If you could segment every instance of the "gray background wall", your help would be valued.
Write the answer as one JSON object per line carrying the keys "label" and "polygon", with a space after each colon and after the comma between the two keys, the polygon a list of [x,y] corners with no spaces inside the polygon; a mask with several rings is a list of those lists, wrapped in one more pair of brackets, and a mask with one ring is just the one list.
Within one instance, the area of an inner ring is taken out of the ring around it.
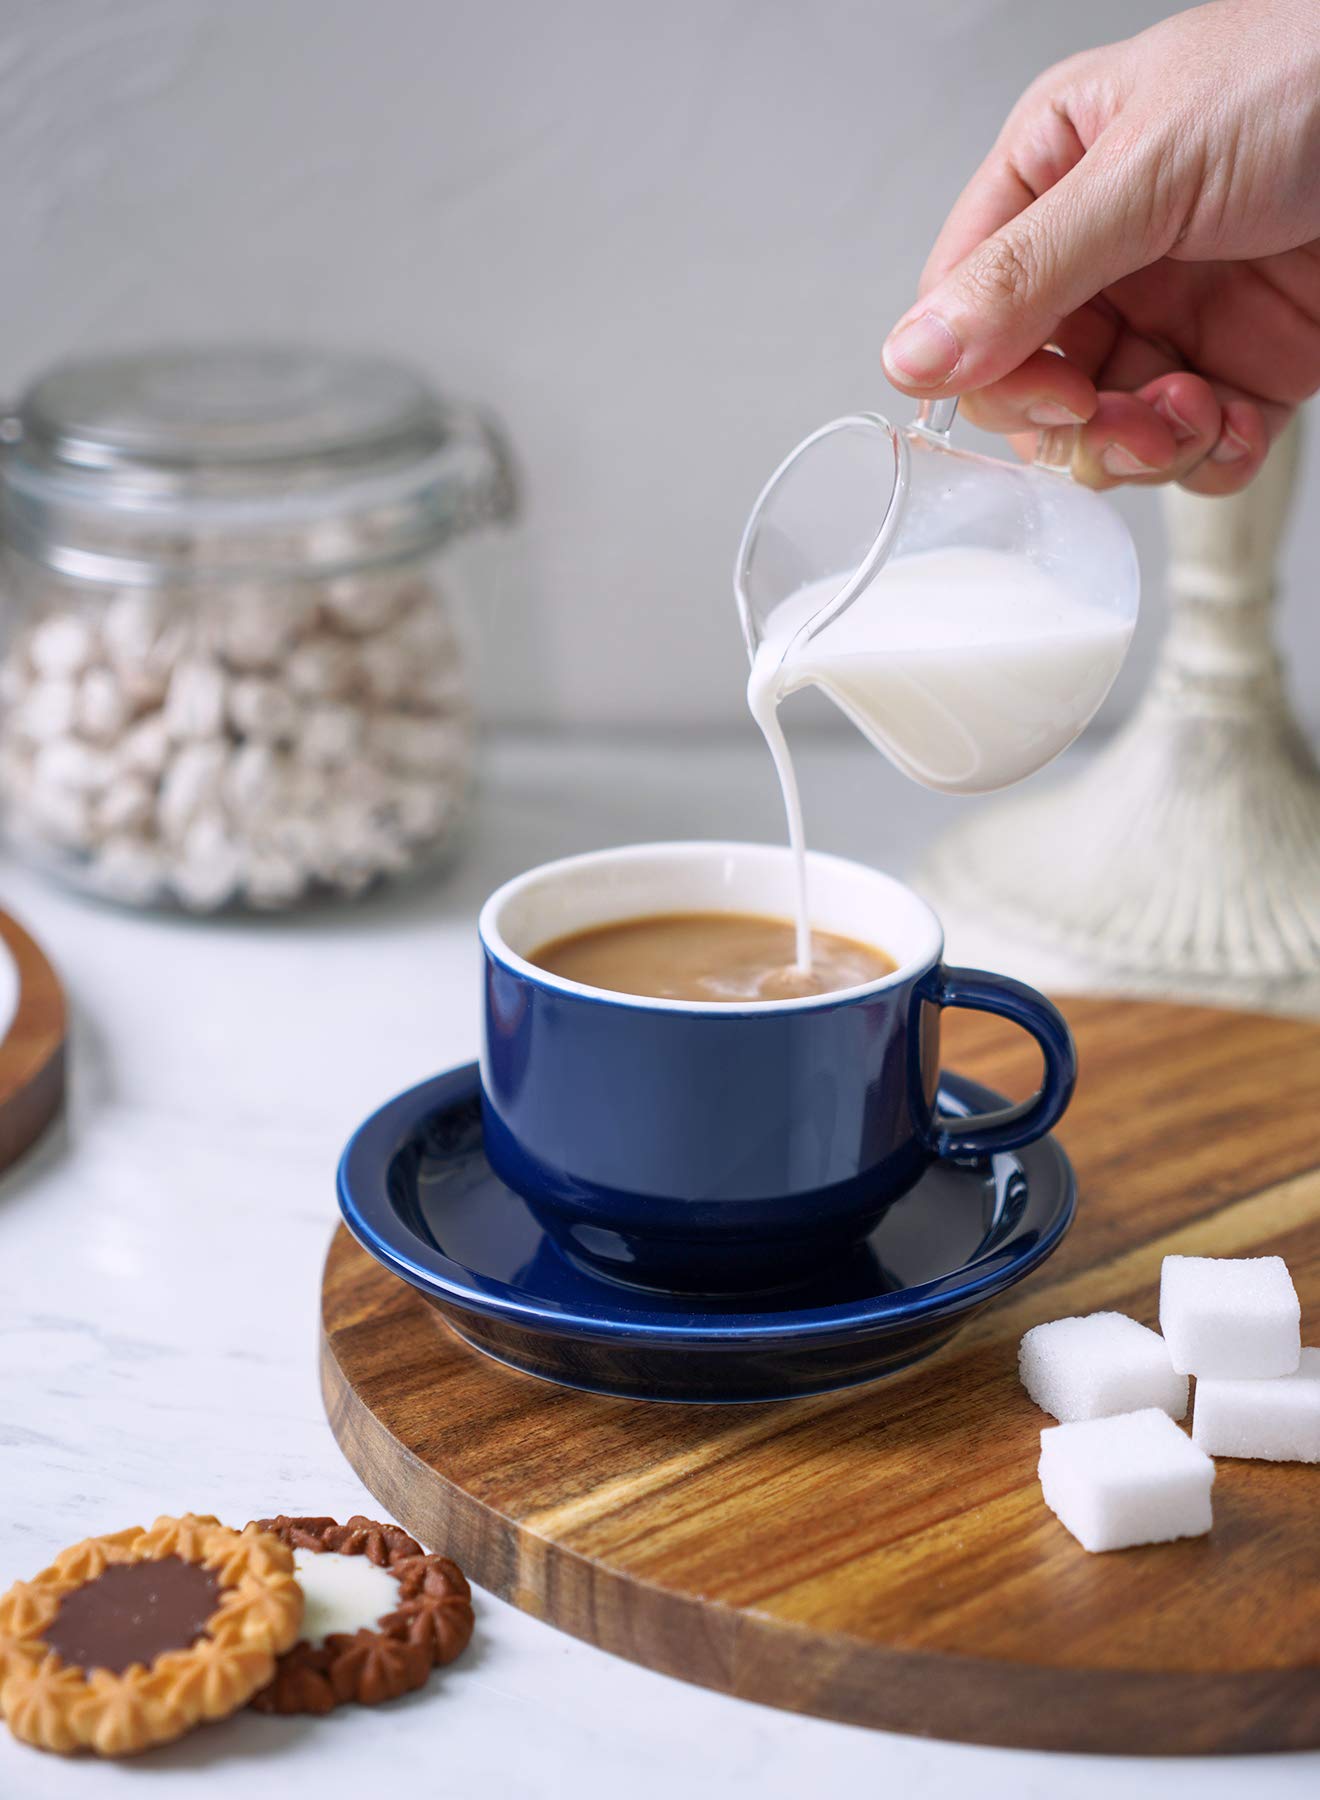
{"label": "gray background wall", "polygon": [[[482,628],[487,712],[508,722],[740,723],[744,667],[729,592],[729,567],[748,504],[773,462],[805,431],[841,410],[898,405],[879,372],[885,329],[907,304],[935,228],[1022,87],[1044,65],[1097,39],[1137,31],[1173,9],[1125,0],[758,0],[9,0],[0,12],[0,222],[6,266],[0,393],[67,350],[217,335],[302,334],[322,341],[391,347],[422,362],[441,384],[495,402],[515,434],[526,476],[525,583]],[[1290,551],[1286,632],[1303,710],[1320,713],[1320,615],[1308,578],[1320,541],[1315,468],[1308,470]],[[1161,555],[1156,501],[1142,493],[1122,502],[1142,548],[1149,598],[1140,641],[1111,707],[1130,704],[1159,629]]]}

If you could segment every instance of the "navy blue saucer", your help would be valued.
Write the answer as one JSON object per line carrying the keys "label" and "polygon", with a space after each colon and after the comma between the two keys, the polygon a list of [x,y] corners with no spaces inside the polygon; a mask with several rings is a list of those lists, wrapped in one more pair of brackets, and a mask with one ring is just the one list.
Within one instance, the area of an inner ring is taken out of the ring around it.
{"label": "navy blue saucer", "polygon": [[[825,1274],[783,1293],[701,1299],[631,1288],[579,1269],[559,1253],[521,1199],[494,1176],[483,1151],[477,1067],[470,1064],[414,1087],[373,1114],[350,1140],[340,1164],[337,1187],[344,1220],[363,1249],[418,1290],[467,1343],[522,1371],[578,1388],[636,1398],[693,1402],[764,1401],[822,1392],[865,1382],[921,1359],[947,1342],[967,1319],[1045,1260],[1059,1243],[1075,1215],[1075,1182],[1069,1161],[1054,1138],[976,1162],[939,1162],[888,1212],[862,1247]],[[965,1115],[1000,1108],[1004,1099],[964,1077],[941,1077],[940,1109]]]}

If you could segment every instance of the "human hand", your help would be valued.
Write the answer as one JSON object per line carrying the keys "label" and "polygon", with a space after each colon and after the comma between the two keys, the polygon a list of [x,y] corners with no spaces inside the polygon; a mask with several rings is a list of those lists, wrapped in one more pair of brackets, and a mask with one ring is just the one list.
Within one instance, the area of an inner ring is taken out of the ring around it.
{"label": "human hand", "polygon": [[887,339],[884,368],[895,386],[922,399],[958,395],[971,422],[1005,434],[1028,459],[1049,430],[1051,460],[1070,460],[1076,478],[1094,487],[1173,481],[1202,494],[1228,494],[1248,484],[1292,410],[1320,387],[1320,7],[1312,0],[1215,0],[1126,41],[1080,54],[1043,73],[1013,109],[994,148],[955,204],[922,275],[920,298]]}

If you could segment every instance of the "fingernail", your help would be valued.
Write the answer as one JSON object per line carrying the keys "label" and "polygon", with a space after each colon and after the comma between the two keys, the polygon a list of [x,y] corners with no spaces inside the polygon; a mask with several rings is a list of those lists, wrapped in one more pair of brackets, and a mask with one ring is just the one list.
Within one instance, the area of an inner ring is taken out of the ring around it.
{"label": "fingernail", "polygon": [[892,334],[884,346],[883,357],[887,370],[912,387],[936,387],[949,377],[958,363],[961,353],[957,340],[945,322],[934,313],[925,312],[902,325]]}
{"label": "fingernail", "polygon": [[1076,427],[1048,428],[1039,432],[1034,460],[1037,465],[1057,469],[1070,469],[1078,440]]}
{"label": "fingernail", "polygon": [[1026,417],[1031,424],[1041,427],[1077,426],[1085,423],[1084,418],[1058,401],[1039,401],[1031,405],[1027,410]]}
{"label": "fingernail", "polygon": [[1221,437],[1210,453],[1210,461],[1222,464],[1230,464],[1238,462],[1250,455],[1250,446],[1227,426]]}
{"label": "fingernail", "polygon": [[1157,472],[1156,466],[1144,462],[1135,456],[1128,449],[1118,444],[1112,443],[1105,446],[1100,459],[1102,467],[1107,474],[1117,477],[1133,477],[1153,474]]}
{"label": "fingernail", "polygon": [[1042,468],[1071,468],[1073,464],[1073,451],[1077,446],[1077,426],[1069,425],[1045,430],[1035,440],[1035,462]]}
{"label": "fingernail", "polygon": [[1186,443],[1198,435],[1196,429],[1181,417],[1167,397],[1161,393],[1154,401],[1154,409],[1169,425],[1177,443]]}

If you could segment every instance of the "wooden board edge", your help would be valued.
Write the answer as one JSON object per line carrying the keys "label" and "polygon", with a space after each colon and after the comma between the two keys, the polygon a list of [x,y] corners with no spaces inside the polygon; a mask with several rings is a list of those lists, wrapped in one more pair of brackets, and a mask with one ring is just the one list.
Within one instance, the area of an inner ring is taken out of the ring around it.
{"label": "wooden board edge", "polygon": [[65,1092],[67,1008],[60,980],[38,944],[9,914],[0,911],[0,936],[15,961],[19,982],[18,1003],[10,1027],[0,1045],[0,1170],[7,1169],[35,1143],[62,1107]]}
{"label": "wooden board edge", "polygon": [[341,1225],[331,1239],[322,1280],[320,1375],[323,1403],[333,1436],[350,1465],[389,1514],[422,1542],[454,1557],[478,1586],[567,1633],[658,1672],[738,1698],[872,1729],[987,1746],[1112,1755],[1251,1754],[1320,1749],[1320,1671],[1299,1669],[1210,1676],[1179,1672],[1067,1670],[890,1649],[845,1635],[814,1633],[754,1612],[745,1613],[623,1576],[537,1534],[457,1487],[409,1450],[357,1395],[335,1349],[336,1330],[326,1317],[331,1264],[353,1240]]}

